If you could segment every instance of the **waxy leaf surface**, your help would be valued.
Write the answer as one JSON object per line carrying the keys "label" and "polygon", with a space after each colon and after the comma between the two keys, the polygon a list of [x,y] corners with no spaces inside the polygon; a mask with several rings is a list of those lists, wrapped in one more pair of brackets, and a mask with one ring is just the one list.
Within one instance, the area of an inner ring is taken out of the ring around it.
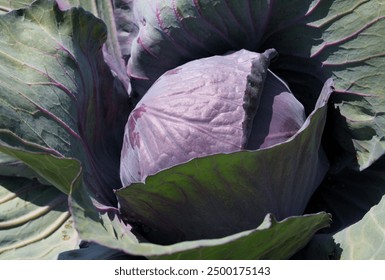
{"label": "waxy leaf surface", "polygon": [[41,185],[38,181],[21,178],[0,176],[0,259],[56,259],[61,252],[65,250],[77,249],[79,241],[77,232],[74,228],[73,221],[69,212],[67,201],[68,197],[52,186]]}
{"label": "waxy leaf surface", "polygon": [[106,39],[106,27],[99,19],[79,8],[74,8],[64,11],[53,1],[36,1],[28,8],[11,12],[0,17],[0,116],[0,151],[8,154],[23,161],[49,182],[64,192],[68,192],[74,179],[83,171],[88,185],[95,196],[107,203],[113,204],[115,200],[111,188],[119,186],[118,172],[121,135],[128,108],[127,93],[117,84],[103,59],[102,46]]}

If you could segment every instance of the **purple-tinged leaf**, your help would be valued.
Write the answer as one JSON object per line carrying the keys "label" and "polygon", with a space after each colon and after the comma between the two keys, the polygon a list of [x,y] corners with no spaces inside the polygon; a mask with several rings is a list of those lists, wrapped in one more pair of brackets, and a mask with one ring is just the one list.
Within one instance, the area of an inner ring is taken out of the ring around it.
{"label": "purple-tinged leaf", "polygon": [[277,49],[281,57],[271,70],[287,81],[295,95],[305,107],[307,113],[311,112],[324,82],[329,78],[333,78],[337,93],[334,97],[335,109],[342,115],[330,123],[333,128],[332,136],[337,143],[339,151],[329,154],[340,164],[353,157],[355,166],[362,170],[369,166],[385,153],[384,136],[385,126],[382,118],[384,105],[384,92],[383,87],[384,71],[377,71],[385,67],[385,45],[383,41],[385,26],[385,7],[380,0],[355,0],[347,4],[346,0],[324,1],[304,0],[282,1],[251,0],[243,1],[218,0],[214,1],[199,0],[193,1],[181,0],[151,1],[135,1],[134,9],[138,19],[139,31],[132,45],[131,56],[128,66],[128,72],[132,77],[133,90],[142,96],[158,78],[165,72],[191,60],[238,50],[243,48],[258,52],[271,48]]}
{"label": "purple-tinged leaf", "polygon": [[55,0],[61,10],[66,10],[72,7],[80,7],[100,18],[106,24],[107,30],[107,39],[103,46],[104,59],[110,68],[112,73],[117,80],[114,86],[123,86],[128,95],[131,91],[130,81],[126,71],[126,62],[130,53],[131,41],[137,29],[132,11],[133,0],[79,0]]}
{"label": "purple-tinged leaf", "polygon": [[136,20],[134,16],[133,9],[134,0],[114,0],[113,3],[114,7],[114,11],[115,23],[117,31],[117,36],[122,55],[125,60],[129,60],[128,59],[131,53],[131,46],[135,36],[138,31],[138,27],[136,23]]}
{"label": "purple-tinged leaf", "polygon": [[266,27],[266,21],[269,15],[266,11],[270,9],[272,4],[268,1],[175,1],[171,0],[163,1],[153,1],[146,0],[134,2],[134,9],[139,27],[139,31],[136,38],[132,43],[131,56],[128,66],[128,72],[133,79],[132,83],[136,92],[143,95],[154,81],[166,71],[193,59],[220,54],[233,50],[238,50],[242,48],[253,49],[260,43],[260,37]]}
{"label": "purple-tinged leaf", "polygon": [[[131,91],[130,81],[126,71],[126,63],[124,59],[125,54],[122,51],[121,46],[125,47],[125,53],[130,45],[129,39],[124,40],[122,41],[122,36],[132,37],[129,34],[125,36],[126,31],[122,30],[122,26],[117,27],[119,23],[123,24],[126,22],[119,21],[115,18],[117,5],[128,15],[123,19],[130,23],[130,10],[132,5],[132,1],[118,1],[104,0],[97,3],[97,15],[106,23],[107,29],[107,40],[103,47],[104,59],[111,69],[112,73],[116,76],[123,85],[128,95]],[[130,29],[134,29],[133,23]],[[121,10],[120,15],[123,13]]]}
{"label": "purple-tinged leaf", "polygon": [[116,83],[103,59],[102,46],[106,39],[106,28],[102,21],[80,8],[73,8],[63,12],[54,1],[36,1],[29,8],[19,10],[0,16],[0,151],[22,160],[48,181],[63,191],[68,192],[74,179],[82,173],[94,196],[111,205],[116,200],[111,188],[119,186],[119,157],[124,125],[129,106],[127,93]]}

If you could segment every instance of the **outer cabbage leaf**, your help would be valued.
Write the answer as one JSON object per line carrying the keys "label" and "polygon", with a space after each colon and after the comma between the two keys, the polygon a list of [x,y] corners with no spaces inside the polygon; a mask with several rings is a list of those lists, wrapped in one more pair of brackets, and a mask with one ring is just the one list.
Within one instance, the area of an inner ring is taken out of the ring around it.
{"label": "outer cabbage leaf", "polygon": [[[330,259],[357,260],[372,260],[374,259],[381,260],[385,259],[384,249],[384,232],[385,228],[384,219],[385,196],[382,196],[380,202],[369,210],[365,212],[363,217],[355,223],[335,233],[326,233],[315,236],[303,250],[298,253],[294,258],[301,259]],[[353,211],[354,215],[350,213],[346,216],[361,216],[363,211],[370,205],[360,202],[354,197],[349,195],[342,201],[344,206],[347,203],[353,203],[358,207],[363,205],[364,209],[344,208],[338,209],[337,214],[346,214],[343,212]],[[349,202],[349,197],[354,202]],[[383,190],[380,192],[383,194]]]}
{"label": "outer cabbage leaf", "polygon": [[125,59],[129,54],[128,50],[130,47],[131,33],[136,31],[136,26],[132,20],[132,12],[131,14],[133,0],[117,0],[119,1],[103,0],[99,1],[95,0],[91,1],[87,0],[69,0],[72,6],[76,5],[86,9],[87,10],[91,10],[93,14],[103,20],[107,27],[107,37],[106,42],[103,47],[104,59],[111,69],[112,72],[122,84],[128,95],[131,90],[129,78],[126,72],[126,63]]}
{"label": "outer cabbage leaf", "polygon": [[127,254],[120,250],[114,249],[100,245],[96,243],[82,242],[79,249],[71,250],[60,253],[58,257],[59,260],[118,260],[145,259],[147,258],[136,256],[132,256]]}
{"label": "outer cabbage leaf", "polygon": [[138,26],[137,26],[133,12],[133,6],[134,0],[114,0],[114,13],[115,21],[117,29],[117,36],[123,57],[127,61],[131,53],[131,49],[132,41],[138,31]]}
{"label": "outer cabbage leaf", "polygon": [[335,175],[330,174],[327,179],[316,192],[310,203],[311,207],[306,211],[311,212],[323,210],[329,212],[333,217],[333,225],[319,237],[312,241],[302,253],[302,258],[327,258],[329,254],[332,258],[353,259],[382,259],[385,257],[383,253],[385,249],[383,245],[384,234],[383,213],[385,189],[385,175],[384,170],[385,158],[382,158],[365,170],[360,172],[355,170],[346,169]]}
{"label": "outer cabbage leaf", "polygon": [[252,151],[244,151],[228,154],[220,154],[194,159],[186,163],[169,168],[147,177],[145,183],[134,183],[125,188],[117,191],[121,211],[127,221],[148,240],[163,244],[174,243],[179,241],[206,238],[217,238],[232,234],[240,230],[246,230],[256,227],[267,213],[272,213],[279,219],[302,214],[311,196],[322,180],[327,167],[320,143],[327,111],[325,105],[331,92],[331,81],[328,81],[321,93],[320,98],[315,109],[298,132],[288,140],[269,148]]}
{"label": "outer cabbage leaf", "polygon": [[78,247],[78,235],[73,225],[73,222],[69,213],[67,203],[67,196],[62,193],[52,186],[44,186],[36,181],[20,178],[0,176],[0,259],[56,259],[59,253],[65,250],[70,250]]}
{"label": "outer cabbage leaf", "polygon": [[[132,33],[136,33],[136,26],[132,14],[132,4],[133,0],[118,0],[114,1],[106,0],[55,0],[61,10],[67,10],[73,7],[80,7],[92,13],[96,16],[103,20],[107,27],[108,33],[107,39],[103,49],[105,60],[110,67],[113,73],[122,84],[129,94],[130,90],[129,78],[126,73],[126,63],[124,60],[129,56],[132,37],[133,37]],[[25,8],[35,1],[34,0],[16,1],[0,0],[0,14],[3,13],[9,12],[16,9]],[[123,48],[121,51],[121,45]]]}
{"label": "outer cabbage leaf", "polygon": [[243,48],[258,51],[255,47],[259,42],[266,27],[266,21],[269,17],[270,1],[174,1],[170,0],[162,1],[153,1],[145,0],[134,2],[134,12],[139,29],[136,39],[132,42],[131,57],[128,64],[128,72],[133,79],[132,82],[137,93],[143,95],[156,79],[166,71],[174,68],[190,60],[220,54],[233,50],[238,50]]}
{"label": "outer cabbage leaf", "polygon": [[[116,215],[115,209],[105,209],[104,213],[100,212],[80,184],[75,184],[70,197],[71,207],[75,225],[82,239],[95,242],[113,249],[120,250],[134,256],[143,256],[153,259],[265,259],[284,259],[288,258],[304,246],[313,235],[320,229],[326,227],[330,224],[330,216],[325,213],[293,217],[277,222],[271,215],[267,215],[263,223],[257,228],[239,233],[219,239],[188,241],[165,246],[139,241],[132,233],[130,228]],[[274,241],[271,236],[275,236]],[[83,254],[78,254],[79,258]]]}
{"label": "outer cabbage leaf", "polygon": [[106,27],[101,21],[78,7],[62,12],[54,1],[36,1],[27,9],[17,10],[0,17],[0,115],[0,150],[24,162],[53,185],[63,191],[68,193],[73,181],[83,171],[85,183],[92,189],[92,194],[107,203],[114,203],[115,197],[111,189],[104,186],[119,186],[118,165],[123,126],[128,112],[128,96],[116,83],[103,59],[102,46],[106,38]]}
{"label": "outer cabbage leaf", "polygon": [[385,237],[384,233],[385,229],[385,197],[383,197],[379,204],[370,209],[360,221],[333,235],[334,240],[342,250],[341,259],[379,259],[384,260],[385,258]]}
{"label": "outer cabbage leaf", "polygon": [[[384,122],[382,117],[384,109],[384,90],[381,82],[385,76],[385,72],[377,70],[385,67],[385,47],[382,43],[385,29],[385,7],[381,1],[358,0],[350,2],[343,0],[335,1],[317,1],[302,18],[298,18],[286,27],[282,25],[271,31],[269,37],[264,44],[277,46],[277,50],[285,57],[280,67],[289,74],[300,89],[310,88],[313,79],[332,77],[335,82],[336,92],[333,99],[334,106],[342,116],[333,121],[334,128],[332,136],[344,150],[355,156],[355,166],[362,170],[369,166],[384,154]],[[302,80],[296,73],[305,72],[311,73],[309,78]],[[301,65],[297,63],[288,65],[287,62],[292,60],[303,61]],[[289,4],[295,7],[300,1]],[[306,1],[302,1],[300,5]]]}
{"label": "outer cabbage leaf", "polygon": [[308,212],[324,210],[333,214],[333,225],[328,232],[336,232],[360,221],[373,206],[379,203],[385,193],[385,174],[384,170],[385,162],[383,157],[367,169],[361,172],[347,168],[336,174],[329,174],[326,179],[315,194],[310,203]]}
{"label": "outer cabbage leaf", "polygon": [[0,0],[0,14],[9,12],[14,9],[24,8],[25,7],[31,4],[34,0],[15,0]]}
{"label": "outer cabbage leaf", "polygon": [[61,6],[62,9],[68,9],[71,7],[81,7],[86,10],[91,12],[96,16],[103,20],[107,28],[107,37],[106,42],[103,47],[104,59],[111,69],[113,74],[123,86],[125,91],[129,94],[131,90],[129,78],[126,72],[126,60],[130,54],[131,40],[137,29],[133,16],[132,10],[133,0],[61,0],[56,2]]}
{"label": "outer cabbage leaf", "polygon": [[[0,14],[3,13],[12,12],[10,11],[23,8],[27,8],[30,5],[37,0],[0,0]],[[72,3],[77,2],[77,3],[82,2],[82,4],[83,8],[88,10],[91,11],[92,9],[92,2],[94,1],[82,0],[75,0],[71,1]],[[56,2],[59,6],[62,9],[66,9],[70,8],[70,6],[68,0],[56,0]]]}
{"label": "outer cabbage leaf", "polygon": [[271,1],[264,0],[230,1],[223,0],[209,1],[200,0],[196,1],[153,1],[145,0],[135,2],[135,10],[140,28],[137,37],[132,46],[132,54],[128,67],[128,72],[132,77],[135,91],[143,95],[154,81],[165,72],[187,61],[243,48],[259,52],[264,49],[275,48],[280,54],[280,58],[272,70],[281,77],[288,81],[292,90],[301,100],[308,112],[312,110],[324,81],[331,77],[335,80],[336,90],[339,94],[334,98],[335,107],[343,116],[333,121],[334,130],[331,137],[335,138],[340,148],[346,150],[347,155],[342,154],[344,162],[349,157],[354,157],[356,165],[362,170],[369,166],[384,153],[383,90],[384,71],[377,71],[385,67],[385,46],[383,42],[385,26],[385,7],[380,0],[357,0],[353,1],[341,0],[319,0]]}
{"label": "outer cabbage leaf", "polygon": [[294,252],[303,247],[309,240],[313,233],[322,228],[327,227],[330,220],[330,216],[324,212],[319,214],[306,215],[298,217],[290,217],[278,222],[275,219],[271,214],[267,215],[262,223],[257,229],[240,233],[236,235],[239,238],[230,243],[231,237],[227,237],[219,240],[210,246],[202,246],[198,248],[156,257],[149,258],[170,259],[208,259],[212,260],[225,259],[260,259],[265,260],[270,259],[274,260],[287,259],[292,256]]}
{"label": "outer cabbage leaf", "polygon": [[0,153],[0,176],[17,177],[21,177],[31,179],[36,179],[40,180],[43,184],[46,184],[46,181],[42,178],[34,171],[31,168],[21,161],[15,158],[3,153]]}

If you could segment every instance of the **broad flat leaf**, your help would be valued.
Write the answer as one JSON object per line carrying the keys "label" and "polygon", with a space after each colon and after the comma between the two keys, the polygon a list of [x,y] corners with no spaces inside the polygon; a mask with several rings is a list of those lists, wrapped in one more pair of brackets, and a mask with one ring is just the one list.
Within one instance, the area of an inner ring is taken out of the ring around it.
{"label": "broad flat leaf", "polygon": [[[130,53],[128,50],[131,43],[130,42],[132,36],[130,35],[135,29],[135,25],[131,22],[132,17],[131,14],[133,0],[121,0],[119,1],[103,0],[101,1],[97,1],[97,15],[106,23],[108,32],[107,33],[107,40],[104,46],[104,54],[105,60],[113,72],[123,84],[126,91],[130,94],[131,88],[129,78],[126,71],[126,63],[124,59]],[[121,19],[122,15],[124,19]],[[121,48],[123,45],[123,51]]]}
{"label": "broad flat leaf", "polygon": [[60,252],[77,248],[79,242],[77,233],[73,225],[73,221],[68,211],[67,200],[67,196],[62,193],[52,186],[45,186],[35,181],[22,178],[8,177],[0,176],[0,259],[56,259]]}
{"label": "broad flat leaf", "polygon": [[138,25],[137,27],[135,16],[133,12],[133,8],[134,0],[113,0],[114,8],[114,14],[118,40],[121,51],[126,63],[131,53],[131,47],[132,41],[138,31]]}
{"label": "broad flat leaf", "polygon": [[318,238],[312,241],[306,250],[302,255],[305,258],[312,258],[316,255],[323,257],[319,253],[324,251],[324,257],[334,251],[337,252],[336,257],[346,259],[369,259],[374,258],[381,259],[385,258],[384,251],[381,240],[385,238],[383,220],[384,210],[383,212],[385,189],[385,158],[382,158],[365,170],[361,172],[347,168],[337,174],[330,174],[317,191],[309,204],[312,206],[306,211],[309,213],[322,210],[332,214],[333,220],[331,227],[323,232],[324,238]]}
{"label": "broad flat leaf", "polygon": [[[336,92],[333,99],[336,108],[344,118],[336,118],[333,123],[334,127],[334,137],[344,149],[351,153],[356,153],[356,165],[362,170],[369,166],[384,154],[384,121],[382,116],[384,111],[384,91],[382,81],[385,77],[385,72],[377,70],[385,68],[385,46],[382,42],[385,35],[385,7],[380,0],[369,1],[365,0],[348,1],[343,0],[335,1],[318,1],[302,18],[298,18],[286,27],[282,25],[272,31],[265,44],[269,46],[274,45],[284,58],[281,67],[283,71],[287,71],[297,85],[302,89],[311,87],[312,78],[302,80],[295,73],[307,71],[315,78],[332,77],[335,82]],[[289,4],[294,7],[310,1],[296,1]],[[295,60],[303,61],[303,65],[293,63]],[[285,7],[290,2],[282,2]],[[300,69],[304,65],[308,66]]]}
{"label": "broad flat leaf", "polygon": [[371,259],[378,259],[385,260],[385,254],[385,195],[378,205],[374,206],[360,221],[335,234],[333,237],[335,241],[342,250],[341,259],[362,259],[366,260]]}
{"label": "broad flat leaf", "polygon": [[269,1],[265,0],[231,1],[223,0],[175,1],[146,0],[135,2],[135,12],[138,16],[139,32],[132,45],[132,54],[128,66],[128,70],[133,79],[132,83],[135,91],[143,95],[158,77],[166,71],[190,60],[244,48],[258,52],[274,47],[280,55],[272,70],[279,76],[288,81],[291,89],[305,106],[307,113],[311,111],[324,81],[331,77],[335,80],[336,94],[334,99],[335,107],[343,116],[332,121],[330,125],[334,127],[332,135],[341,147],[356,158],[356,165],[362,170],[369,166],[384,153],[384,93],[382,80],[385,80],[385,72],[377,70],[385,68],[385,45],[383,41],[385,34],[385,7],[380,0],[320,0]]}
{"label": "broad flat leaf", "polygon": [[126,72],[126,60],[130,53],[131,40],[137,29],[133,16],[132,11],[133,0],[116,0],[114,1],[108,0],[56,0],[62,10],[72,7],[80,7],[92,13],[101,19],[106,24],[107,30],[107,40],[103,47],[104,59],[111,69],[113,74],[123,86],[128,95],[131,90],[129,78]]}
{"label": "broad flat leaf", "polygon": [[159,259],[208,259],[212,260],[225,259],[264,259],[262,260],[271,259],[288,259],[292,254],[305,245],[317,230],[328,226],[331,217],[325,213],[317,213],[319,214],[308,215],[297,217],[290,217],[278,223],[272,215],[267,215],[262,223],[257,229],[242,233],[232,236],[217,240],[217,242],[211,242],[210,246],[197,248],[167,255],[160,256]]}
{"label": "broad flat leaf", "polygon": [[60,0],[60,2],[68,8],[69,6],[74,7],[80,7],[90,12],[96,16],[98,12],[97,9],[97,2],[101,2],[98,0]]}
{"label": "broad flat leaf", "polygon": [[[132,17],[132,4],[133,0],[120,0],[116,1],[106,0],[61,0],[63,6],[81,7],[88,11],[92,12],[96,16],[100,18],[106,24],[107,30],[107,37],[106,42],[103,47],[104,59],[111,69],[112,73],[116,76],[123,86],[128,95],[131,91],[129,78],[126,72],[126,66],[125,57],[130,54],[129,48],[130,48],[132,37],[131,32],[135,33],[136,27]],[[121,48],[122,45],[123,51]]]}
{"label": "broad flat leaf", "polygon": [[[341,249],[335,242],[331,234],[327,234],[317,233],[313,237],[306,245],[306,246],[295,254],[289,259],[296,260],[339,260],[341,256]],[[324,230],[322,228],[321,232]]]}
{"label": "broad flat leaf", "polygon": [[[360,178],[357,182],[361,182],[361,186],[354,184],[351,186],[342,186],[334,192],[331,189],[325,196],[325,201],[335,204],[326,206],[327,209],[331,209],[334,217],[336,217],[338,225],[351,222],[355,223],[335,233],[324,234],[318,238],[316,236],[299,256],[302,259],[312,259],[317,258],[324,259],[330,257],[347,260],[368,260],[370,259],[385,260],[385,222],[385,198],[384,194],[383,171],[382,172],[381,178],[375,178],[372,183],[370,178],[368,190],[365,190],[365,186]],[[369,207],[377,202],[379,203],[368,210]],[[356,175],[353,175],[352,179],[360,177]],[[375,183],[382,181],[380,185]],[[360,196],[354,195],[358,192]],[[371,167],[364,171],[369,171]],[[345,195],[341,195],[343,191]]]}
{"label": "broad flat leaf", "polygon": [[362,172],[346,168],[336,174],[329,174],[320,187],[315,193],[309,205],[308,212],[311,213],[315,211],[326,211],[333,215],[333,224],[328,232],[336,232],[351,225],[361,220],[368,211],[375,205],[379,203],[385,193],[385,158],[381,158],[374,164]]}
{"label": "broad flat leaf", "polygon": [[144,256],[153,259],[281,259],[287,259],[305,245],[314,233],[330,224],[330,215],[323,213],[288,218],[278,223],[269,213],[258,228],[242,232],[219,239],[188,241],[165,246],[143,242],[139,242],[131,232],[131,228],[126,226],[124,222],[116,215],[116,209],[107,209],[102,213],[95,205],[80,184],[75,184],[70,197],[71,206],[75,225],[82,239],[95,242],[113,249],[121,250],[131,255]]}
{"label": "broad flat leaf", "polygon": [[14,9],[24,8],[32,3],[35,0],[0,0],[0,14],[4,13],[9,12]]}
{"label": "broad flat leaf", "polygon": [[33,179],[37,179],[40,183],[45,185],[49,185],[49,183],[42,177],[36,173],[36,172],[23,162],[17,159],[6,154],[0,152],[0,176],[17,177],[27,178],[32,180]]}
{"label": "broad flat leaf", "polygon": [[121,251],[122,250],[113,249],[94,243],[82,242],[79,249],[70,250],[60,253],[58,257],[59,260],[119,260],[140,259],[146,259],[143,257],[131,256]]}
{"label": "broad flat leaf", "polygon": [[171,167],[146,178],[145,183],[135,183],[117,191],[121,211],[127,221],[148,240],[164,244],[174,243],[180,241],[207,238],[217,238],[254,228],[261,222],[267,213],[271,213],[279,219],[302,214],[305,207],[314,191],[319,185],[326,171],[327,167],[320,143],[326,115],[326,103],[331,91],[331,81],[327,81],[315,109],[298,132],[286,141],[268,148],[252,151],[244,151],[227,154],[218,154],[201,158],[196,158],[186,163]]}
{"label": "broad flat leaf", "polygon": [[108,203],[114,203],[115,198],[109,186],[114,187],[119,186],[118,167],[123,128],[128,111],[128,95],[116,83],[103,59],[102,46],[106,38],[106,27],[101,21],[78,7],[62,12],[54,1],[36,1],[27,9],[14,11],[0,17],[0,151],[8,154],[23,161],[49,182],[64,192],[68,192],[73,181],[83,170],[88,186],[93,189],[94,195]]}
{"label": "broad flat leaf", "polygon": [[[0,0],[0,14],[9,12],[13,10],[29,7],[28,6],[37,0]],[[68,1],[66,0],[56,0],[57,3],[61,9],[66,9],[70,7]],[[93,1],[84,0],[80,0],[82,3],[83,8],[88,10],[91,11]],[[79,3],[79,1],[75,0],[72,1],[72,3]]]}
{"label": "broad flat leaf", "polygon": [[[131,33],[135,33],[136,27],[132,15],[132,4],[133,0],[121,0],[117,1],[103,0],[56,0],[56,2],[62,10],[66,10],[72,7],[80,7],[92,13],[96,16],[103,20],[107,27],[108,35],[104,49],[105,60],[124,87],[124,91],[130,92],[129,78],[126,72],[126,64],[123,58],[128,56],[132,38]],[[25,8],[33,2],[33,0],[18,1],[0,0],[0,14],[2,13],[9,12],[15,9]],[[123,46],[123,51],[121,50],[121,46]]]}
{"label": "broad flat leaf", "polygon": [[0,176],[18,177],[22,177],[32,179],[36,178],[38,175],[34,171],[21,161],[15,158],[3,153],[0,153]]}

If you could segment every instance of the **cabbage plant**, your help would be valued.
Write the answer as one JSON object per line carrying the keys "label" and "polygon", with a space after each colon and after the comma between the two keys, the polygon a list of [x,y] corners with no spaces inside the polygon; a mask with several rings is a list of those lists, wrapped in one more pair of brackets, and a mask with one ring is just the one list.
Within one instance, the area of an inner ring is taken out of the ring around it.
{"label": "cabbage plant", "polygon": [[385,4],[380,0],[300,0],[288,1],[246,0],[113,0],[70,0],[0,1],[0,259],[353,259],[384,259],[384,196],[385,186],[383,88],[385,60]]}

